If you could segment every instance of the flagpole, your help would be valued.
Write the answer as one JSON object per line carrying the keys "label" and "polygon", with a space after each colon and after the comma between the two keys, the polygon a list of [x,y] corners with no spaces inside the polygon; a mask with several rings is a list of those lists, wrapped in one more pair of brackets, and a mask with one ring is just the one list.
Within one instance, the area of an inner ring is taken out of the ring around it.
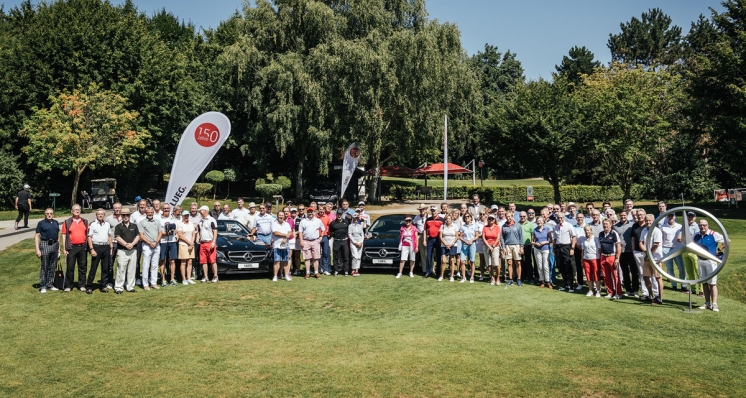
{"label": "flagpole", "polygon": [[448,120],[447,115],[445,115],[444,130],[444,202],[447,201],[448,177],[448,148],[447,144],[448,134],[447,126]]}

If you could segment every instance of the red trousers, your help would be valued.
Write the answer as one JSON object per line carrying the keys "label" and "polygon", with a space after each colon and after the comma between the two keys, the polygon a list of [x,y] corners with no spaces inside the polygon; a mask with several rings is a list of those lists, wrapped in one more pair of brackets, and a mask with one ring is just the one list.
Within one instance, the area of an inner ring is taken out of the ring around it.
{"label": "red trousers", "polygon": [[608,293],[612,295],[622,295],[622,287],[620,284],[619,276],[615,264],[615,256],[605,256],[601,255],[601,265],[603,269],[604,275],[606,288]]}
{"label": "red trousers", "polygon": [[[585,257],[582,261],[586,276],[587,282],[595,282],[599,281],[598,272],[598,267],[599,259],[585,259]],[[589,283],[589,288],[594,288],[590,285]]]}

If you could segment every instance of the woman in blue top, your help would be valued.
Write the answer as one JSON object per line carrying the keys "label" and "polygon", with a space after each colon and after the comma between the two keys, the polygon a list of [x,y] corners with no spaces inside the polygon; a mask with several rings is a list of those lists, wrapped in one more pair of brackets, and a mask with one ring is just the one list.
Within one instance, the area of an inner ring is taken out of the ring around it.
{"label": "woman in blue top", "polygon": [[553,289],[550,276],[549,261],[550,250],[552,246],[553,239],[551,230],[544,225],[544,221],[542,217],[538,217],[536,220],[537,227],[533,231],[531,241],[534,248],[534,255],[538,272],[539,278],[541,282],[540,288],[544,288],[546,282],[548,289]]}
{"label": "woman in blue top", "polygon": [[466,282],[466,273],[465,271],[466,261],[468,261],[470,266],[470,283],[474,283],[475,264],[476,254],[476,243],[480,236],[480,227],[473,221],[471,213],[467,213],[463,215],[463,222],[460,229],[461,253],[460,257],[463,265],[461,271],[463,278],[461,279],[461,283]]}

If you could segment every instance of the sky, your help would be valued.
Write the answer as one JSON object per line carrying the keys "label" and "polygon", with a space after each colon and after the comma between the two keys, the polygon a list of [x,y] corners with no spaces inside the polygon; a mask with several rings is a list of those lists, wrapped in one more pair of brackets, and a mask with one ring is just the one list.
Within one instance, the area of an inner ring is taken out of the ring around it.
{"label": "sky", "polygon": [[[620,23],[629,21],[633,16],[638,17],[648,9],[658,7],[672,18],[672,23],[681,27],[683,34],[687,33],[691,24],[702,13],[708,18],[711,14],[709,6],[719,12],[723,10],[718,0],[517,0],[427,0],[426,6],[431,19],[457,24],[461,32],[462,45],[470,56],[483,49],[486,43],[496,45],[501,52],[512,51],[523,65],[527,79],[551,78],[551,74],[572,46],[585,46],[593,52],[598,60],[605,64],[610,61],[610,53],[606,45],[610,33],[620,33]],[[199,27],[214,28],[242,7],[241,0],[215,0],[205,1],[183,0],[133,0],[139,9],[151,16],[153,12],[164,8],[178,17]],[[1,0],[7,9],[15,6],[21,1]],[[110,0],[115,4],[120,4],[121,0]]]}

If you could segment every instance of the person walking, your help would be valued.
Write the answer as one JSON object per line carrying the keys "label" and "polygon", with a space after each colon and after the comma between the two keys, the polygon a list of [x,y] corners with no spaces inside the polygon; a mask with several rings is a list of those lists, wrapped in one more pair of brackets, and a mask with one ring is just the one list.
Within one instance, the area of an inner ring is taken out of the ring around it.
{"label": "person walking", "polygon": [[604,230],[598,235],[600,258],[600,264],[603,269],[607,294],[606,298],[618,300],[622,292],[618,272],[620,261],[620,256],[622,252],[622,239],[616,231],[612,230],[613,220],[608,218],[603,221]]}
{"label": "person walking", "polygon": [[491,214],[487,218],[487,225],[482,229],[481,236],[485,249],[485,257],[491,280],[490,285],[500,285],[499,277],[500,273],[500,265],[499,261],[500,257],[500,241],[501,233],[499,225],[497,225],[495,215]]}
{"label": "person walking", "polygon": [[[32,209],[31,196],[29,191],[31,187],[27,184],[24,184],[23,189],[17,193],[15,200],[15,209],[19,212],[15,222],[14,229],[16,230],[20,228],[28,228],[28,218],[30,213]],[[23,226],[19,227],[19,223],[23,218]]]}
{"label": "person walking", "polygon": [[501,228],[501,245],[503,249],[503,255],[506,260],[506,273],[508,278],[506,282],[508,286],[513,285],[513,275],[515,269],[516,281],[517,286],[522,286],[521,273],[521,259],[524,249],[524,245],[523,230],[520,224],[516,223],[514,219],[514,212],[509,210],[506,214],[506,222]]}
{"label": "person walking", "polygon": [[104,219],[105,213],[104,209],[96,209],[96,220],[89,225],[88,232],[88,239],[87,243],[91,254],[91,266],[86,285],[86,294],[92,294],[92,287],[99,264],[101,265],[101,275],[100,292],[107,293],[106,281],[109,279],[108,270],[109,258],[113,253],[112,237],[110,233],[110,226]]}
{"label": "person walking", "polygon": [[543,216],[536,219],[536,228],[532,231],[531,240],[536,261],[536,267],[540,284],[540,288],[548,287],[549,289],[553,289],[553,286],[550,274],[550,268],[549,258],[552,247],[552,231],[545,224]]}
{"label": "person walking", "polygon": [[401,278],[404,268],[405,262],[409,261],[410,265],[410,272],[409,274],[410,278],[414,278],[415,258],[415,254],[417,251],[418,238],[417,229],[412,223],[413,219],[410,215],[406,215],[404,219],[404,225],[400,228],[399,235],[399,249],[401,253],[399,271],[396,277],[397,279]]}
{"label": "person walking", "polygon": [[356,276],[359,275],[358,269],[359,271],[363,250],[364,234],[365,234],[359,212],[354,212],[352,222],[348,228],[348,238],[350,242],[352,276]]}
{"label": "person walking", "polygon": [[341,208],[337,209],[335,219],[330,224],[330,232],[333,243],[333,248],[334,276],[341,274],[346,276],[350,270],[350,251],[348,239],[348,232],[352,217]]}
{"label": "person walking", "polygon": [[195,247],[196,229],[193,223],[190,222],[190,212],[185,209],[182,213],[182,220],[177,223],[176,231],[177,233],[179,245],[178,252],[178,258],[180,261],[180,270],[182,277],[182,285],[194,284],[196,283],[192,278],[193,261],[195,257]]}
{"label": "person walking", "polygon": [[278,278],[278,273],[281,267],[287,281],[291,281],[289,262],[290,258],[289,250],[290,246],[289,239],[294,236],[294,231],[292,226],[286,221],[286,215],[284,211],[277,212],[277,219],[272,225],[272,248],[274,264],[273,265],[273,275],[272,282],[277,282]]}
{"label": "person walking", "polygon": [[137,251],[136,247],[140,240],[138,226],[130,222],[131,211],[127,208],[121,210],[122,222],[115,227],[114,237],[118,244],[117,273],[115,287],[115,293],[120,294],[125,290],[130,293],[134,293],[136,270]]}
{"label": "person walking", "polygon": [[138,223],[138,228],[143,254],[142,273],[141,277],[143,289],[147,291],[151,289],[160,289],[157,283],[158,275],[158,268],[160,257],[160,240],[162,236],[160,220],[154,217],[154,210],[151,206],[146,209],[146,218]]}
{"label": "person walking", "polygon": [[469,282],[474,283],[475,264],[477,249],[477,243],[480,239],[481,227],[473,221],[472,215],[470,212],[463,215],[463,221],[459,233],[461,244],[461,263],[464,264],[463,268],[461,271],[463,276],[461,280],[461,284],[466,281],[467,270],[465,266],[468,261],[469,267]]}
{"label": "person walking", "polygon": [[555,248],[555,257],[563,277],[563,286],[559,291],[575,292],[572,285],[573,279],[573,261],[574,249],[576,245],[577,238],[574,227],[569,223],[565,222],[566,219],[564,213],[558,211],[554,214],[558,222],[554,228]]}
{"label": "person walking", "polygon": [[88,221],[80,217],[81,211],[81,206],[77,204],[72,206],[72,217],[65,220],[62,226],[62,244],[66,258],[67,268],[64,292],[70,292],[73,287],[74,275],[73,273],[77,262],[78,274],[78,286],[80,291],[86,291],[87,258],[88,260],[87,249]]}
{"label": "person walking", "polygon": [[40,293],[45,293],[49,290],[59,290],[53,284],[54,280],[55,264],[60,253],[59,241],[60,231],[59,223],[54,218],[54,212],[52,208],[47,208],[44,214],[45,218],[37,223],[34,241],[37,257],[41,259],[41,264],[39,282],[39,289]]}

